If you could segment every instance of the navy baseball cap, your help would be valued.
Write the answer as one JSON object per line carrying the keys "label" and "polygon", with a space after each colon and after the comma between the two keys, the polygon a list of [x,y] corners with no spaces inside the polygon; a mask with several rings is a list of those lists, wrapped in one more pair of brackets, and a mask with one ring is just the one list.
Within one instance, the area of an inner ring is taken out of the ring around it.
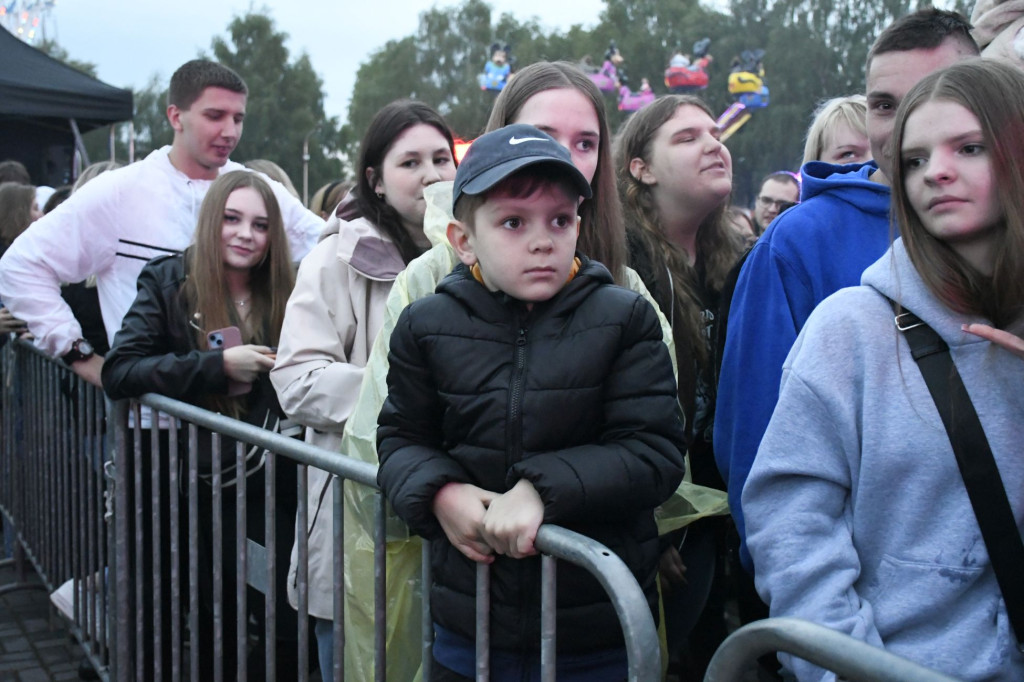
{"label": "navy baseball cap", "polygon": [[546,133],[532,126],[524,124],[512,124],[486,134],[475,140],[458,166],[453,189],[453,207],[463,195],[476,195],[487,191],[506,178],[526,167],[538,164],[552,164],[561,166],[582,197],[589,198],[593,195],[590,184],[572,162],[570,152]]}

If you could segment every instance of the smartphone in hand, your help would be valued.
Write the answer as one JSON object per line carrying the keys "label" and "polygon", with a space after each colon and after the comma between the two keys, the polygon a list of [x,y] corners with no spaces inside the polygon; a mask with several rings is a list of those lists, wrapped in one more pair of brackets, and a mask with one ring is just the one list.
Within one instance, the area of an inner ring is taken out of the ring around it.
{"label": "smartphone in hand", "polygon": [[[242,340],[239,328],[235,326],[231,326],[212,331],[207,334],[208,348],[211,350],[223,350],[242,345]],[[239,382],[232,379],[228,379],[228,396],[236,396],[248,393],[251,389],[251,385],[243,382]]]}

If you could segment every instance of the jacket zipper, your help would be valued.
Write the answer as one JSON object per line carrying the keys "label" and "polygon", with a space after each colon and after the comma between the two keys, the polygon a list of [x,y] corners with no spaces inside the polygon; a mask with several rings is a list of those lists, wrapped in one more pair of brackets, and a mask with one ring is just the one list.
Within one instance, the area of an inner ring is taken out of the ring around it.
{"label": "jacket zipper", "polygon": [[523,385],[525,378],[527,331],[526,327],[520,327],[515,344],[513,371],[511,381],[508,414],[508,429],[509,437],[506,452],[506,471],[522,458],[522,403]]}
{"label": "jacket zipper", "polygon": [[[510,390],[508,427],[509,431],[508,446],[506,450],[506,471],[522,459],[523,436],[522,429],[522,411],[523,389],[526,371],[527,327],[519,327],[514,353],[514,363]],[[526,594],[533,592],[529,573],[524,561],[518,561],[516,566],[519,577],[519,584]],[[520,653],[524,656],[527,649],[526,645],[528,618],[521,618],[519,631]]]}

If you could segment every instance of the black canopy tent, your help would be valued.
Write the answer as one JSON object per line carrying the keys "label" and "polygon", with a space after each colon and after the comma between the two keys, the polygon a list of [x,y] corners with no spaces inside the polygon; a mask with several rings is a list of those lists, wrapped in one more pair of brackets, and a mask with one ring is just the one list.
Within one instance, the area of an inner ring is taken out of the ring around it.
{"label": "black canopy tent", "polygon": [[113,87],[78,71],[52,58],[0,28],[0,160],[9,158],[21,161],[28,169],[35,183],[56,186],[71,180],[76,130],[83,133],[101,126],[130,119],[133,113],[132,91]]}

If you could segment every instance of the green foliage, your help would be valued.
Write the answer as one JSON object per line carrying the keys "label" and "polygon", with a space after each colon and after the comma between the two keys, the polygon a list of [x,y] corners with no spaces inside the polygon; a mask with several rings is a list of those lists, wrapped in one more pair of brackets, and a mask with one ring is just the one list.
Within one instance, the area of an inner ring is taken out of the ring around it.
{"label": "green foliage", "polygon": [[762,177],[773,170],[797,168],[801,160],[804,136],[816,105],[827,98],[865,92],[865,68],[867,53],[875,37],[897,17],[917,9],[912,0],[880,0],[868,3],[857,0],[733,0],[732,13],[738,34],[754,38],[743,47],[763,47],[766,51],[765,63],[766,81],[771,91],[771,106],[755,113],[752,119],[728,144],[736,162],[733,194],[746,200],[753,196]]}
{"label": "green foliage", "polygon": [[168,82],[153,74],[145,87],[134,92],[135,114],[133,120],[135,139],[135,158],[142,158],[153,150],[172,143],[173,132],[166,115]]}
{"label": "green foliage", "polygon": [[[303,141],[309,134],[309,194],[327,182],[344,177],[339,153],[342,143],[338,118],[326,116],[323,107],[323,84],[305,53],[292,60],[285,44],[288,35],[275,30],[272,19],[264,14],[250,13],[231,20],[227,38],[214,38],[212,45],[213,58],[237,71],[246,81],[250,90],[243,136],[232,157],[239,161],[261,158],[272,160],[285,170],[301,194]],[[167,79],[154,75],[145,87],[134,92],[135,157],[140,158],[157,148],[171,143],[174,134],[166,118]],[[91,162],[109,159],[109,127],[83,135]],[[39,46],[48,54],[95,77],[95,65],[70,60],[67,52],[51,41]],[[128,159],[128,126],[118,125],[115,158],[124,162]]]}
{"label": "green foliage", "polygon": [[305,53],[292,61],[285,43],[287,34],[275,30],[272,18],[251,12],[234,18],[228,28],[228,39],[215,38],[212,43],[213,59],[230,67],[240,74],[250,88],[243,136],[232,157],[239,162],[263,157],[275,162],[287,172],[301,195],[302,191],[303,142],[309,135],[309,195],[322,185],[342,176],[342,166],[335,153],[340,149],[339,121],[334,117],[326,117],[323,106],[322,82]]}
{"label": "green foliage", "polygon": [[[153,150],[170,144],[174,136],[166,115],[166,101],[167,89],[165,81],[154,74],[144,88],[133,91],[134,115],[131,124],[134,130],[134,159],[142,159]],[[83,135],[83,138],[91,163],[110,159],[109,139],[110,135],[110,127],[104,127]],[[130,133],[128,122],[116,124],[115,154],[114,158],[121,163],[127,163],[129,156]]]}
{"label": "green foliage", "polygon": [[[343,135],[345,148],[351,156],[374,113],[385,104],[400,97],[413,97],[439,108],[459,135],[469,139],[481,131],[494,95],[477,90],[476,75],[482,71],[490,44],[496,40],[510,43],[519,67],[542,59],[578,61],[587,54],[599,65],[611,40],[615,41],[625,59],[622,68],[634,90],[646,76],[656,93],[664,93],[663,73],[674,46],[681,45],[688,53],[695,41],[709,36],[714,60],[709,69],[710,87],[700,94],[716,114],[732,103],[726,87],[731,58],[746,49],[764,48],[766,80],[771,92],[771,106],[754,112],[752,119],[727,142],[734,159],[734,201],[748,204],[761,177],[774,169],[796,169],[802,156],[803,138],[814,108],[822,99],[864,91],[864,67],[868,50],[876,35],[894,19],[929,2],[922,0],[732,0],[726,13],[698,0],[605,0],[605,8],[591,29],[575,26],[564,32],[545,32],[535,21],[521,23],[506,14],[494,21],[490,7],[482,0],[466,0],[460,5],[423,12],[415,35],[387,43],[360,66]],[[617,110],[617,98],[610,94],[605,98],[610,122],[616,129],[628,114]],[[946,0],[945,4],[963,6],[968,0]]]}
{"label": "green foliage", "polygon": [[502,16],[500,23],[502,34],[491,29],[491,9],[481,0],[466,0],[463,5],[444,9],[435,8],[421,14],[417,34],[398,41],[390,41],[360,66],[350,105],[348,123],[342,132],[347,156],[354,160],[357,156],[360,139],[376,112],[391,101],[403,98],[417,99],[434,107],[444,115],[457,136],[469,139],[479,135],[485,124],[495,94],[480,90],[476,79],[488,57],[487,52],[491,43],[497,40],[511,42],[513,55],[520,56],[518,37],[531,37],[529,29],[524,30],[512,17]]}

